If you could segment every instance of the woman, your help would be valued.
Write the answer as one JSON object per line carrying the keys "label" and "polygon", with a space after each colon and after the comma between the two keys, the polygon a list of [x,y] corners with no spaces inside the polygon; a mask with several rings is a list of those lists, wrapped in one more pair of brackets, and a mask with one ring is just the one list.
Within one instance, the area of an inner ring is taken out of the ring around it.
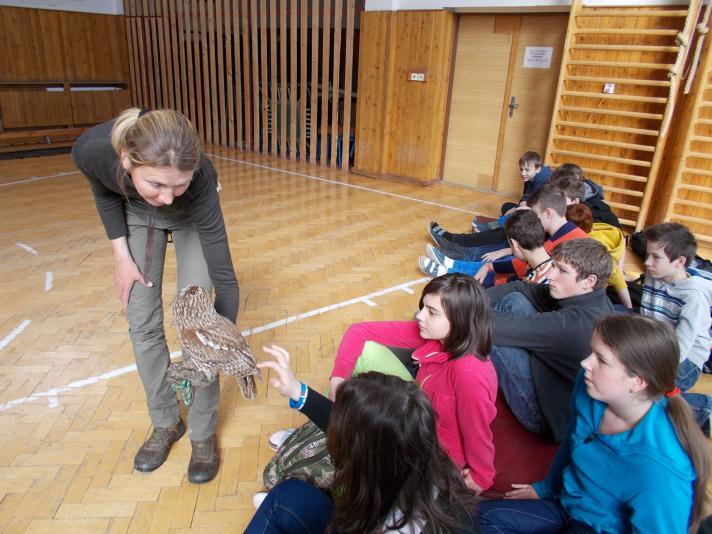
{"label": "woman", "polygon": [[292,479],[278,484],[267,496],[246,529],[246,533],[280,532],[294,534],[333,531],[343,533],[399,532],[416,534],[422,532],[476,532],[476,502],[453,465],[441,449],[435,436],[436,416],[427,398],[415,383],[381,373],[369,372],[350,379],[340,387],[333,402],[298,381],[289,369],[289,353],[280,347],[263,348],[276,359],[257,366],[272,369],[270,382],[281,394],[290,398],[290,405],[299,409],[327,434],[327,445],[335,470],[334,487],[338,488],[331,497],[307,483]]}
{"label": "woman", "polygon": [[[470,277],[452,272],[432,280],[424,287],[420,302],[420,310],[412,321],[358,323],[349,327],[339,346],[331,375],[330,394],[332,399],[342,382],[353,374],[369,371],[379,371],[409,379],[415,378],[431,402],[437,415],[437,430],[441,446],[460,470],[467,485],[478,493],[489,488],[494,480],[494,448],[490,425],[496,414],[497,375],[489,356],[492,324],[489,300],[483,288]],[[383,350],[384,346],[397,348],[393,351]]]}
{"label": "woman", "polygon": [[546,480],[532,485],[520,484],[507,494],[508,501],[489,501],[480,507],[480,519],[483,532],[639,532],[667,534],[697,532],[710,469],[708,444],[692,418],[691,411],[675,386],[679,354],[675,334],[669,326],[651,318],[618,315],[604,318],[595,327],[591,343],[592,352],[583,362],[573,396],[574,417],[570,425],[570,433],[559,450]]}
{"label": "woman", "polygon": [[[176,250],[178,289],[191,284],[200,285],[210,291],[214,285],[216,294],[215,309],[233,323],[236,319],[239,294],[217,192],[217,173],[203,152],[196,130],[186,117],[175,111],[130,108],[116,119],[93,127],[80,136],[72,150],[74,162],[89,182],[101,220],[112,245],[115,264],[114,283],[117,296],[126,310],[138,370],[146,393],[149,412],[154,428],[152,434],[135,455],[134,468],[140,471],[154,471],[165,461],[172,444],[184,434],[186,428],[179,416],[177,399],[165,377],[170,360],[164,332],[161,292],[166,245],[170,234]],[[189,481],[196,483],[207,482],[217,474],[219,463],[215,433],[220,384],[216,382],[197,390],[188,418],[192,451],[188,472]]]}

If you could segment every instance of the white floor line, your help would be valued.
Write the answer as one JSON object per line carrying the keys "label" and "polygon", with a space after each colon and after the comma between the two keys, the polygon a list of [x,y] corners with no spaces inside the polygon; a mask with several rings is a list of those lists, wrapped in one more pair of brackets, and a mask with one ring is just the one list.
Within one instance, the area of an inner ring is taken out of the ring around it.
{"label": "white floor line", "polygon": [[4,349],[7,345],[25,329],[32,321],[25,319],[11,332],[0,341],[0,350]]}
{"label": "white floor line", "polygon": [[425,200],[366,187],[353,184],[344,183],[339,181],[286,170],[261,164],[254,163],[209,153],[205,153],[209,156],[216,158],[235,162],[250,166],[258,167],[296,176],[298,176],[336,185],[389,196],[433,206],[476,215],[480,214],[474,211]]}
{"label": "white floor line", "polygon": [[46,273],[45,271],[45,280],[44,291],[47,292],[51,290],[52,289],[53,281],[53,274],[51,271],[47,271]]}
{"label": "white floor line", "polygon": [[5,187],[37,181],[42,180],[59,177],[62,177],[70,175],[79,174],[81,171],[72,171],[70,172],[61,172],[56,174],[39,177],[32,177],[28,179],[19,180],[11,182],[5,183],[1,183],[0,187]]}
{"label": "white floor line", "polygon": [[[248,337],[253,334],[277,328],[293,322],[338,309],[357,303],[364,303],[370,306],[376,304],[370,299],[397,291],[401,291],[412,294],[410,287],[431,280],[430,276],[414,280],[352,299],[299,314],[260,327],[243,330],[241,335]],[[59,394],[87,386],[105,380],[126,374],[137,370],[135,364],[71,383],[66,386],[53,388],[49,390],[0,404],[0,412],[4,411],[16,406],[42,398],[47,398],[49,407],[57,407],[59,402],[57,398]],[[26,327],[31,321],[26,320],[0,343],[0,350]],[[175,351],[170,353],[171,360],[181,355],[181,351]]]}
{"label": "white floor line", "polygon": [[38,255],[38,252],[32,247],[24,243],[20,242],[16,242],[15,244],[16,246],[25,250],[33,255]]}

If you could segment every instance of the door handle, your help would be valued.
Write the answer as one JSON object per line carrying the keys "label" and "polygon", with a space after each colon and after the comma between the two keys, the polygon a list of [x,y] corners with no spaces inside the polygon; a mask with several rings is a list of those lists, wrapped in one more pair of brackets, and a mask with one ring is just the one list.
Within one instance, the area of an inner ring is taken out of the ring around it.
{"label": "door handle", "polygon": [[514,109],[518,108],[519,104],[516,103],[516,99],[515,96],[511,96],[509,106],[508,104],[509,112],[509,117],[513,116]]}

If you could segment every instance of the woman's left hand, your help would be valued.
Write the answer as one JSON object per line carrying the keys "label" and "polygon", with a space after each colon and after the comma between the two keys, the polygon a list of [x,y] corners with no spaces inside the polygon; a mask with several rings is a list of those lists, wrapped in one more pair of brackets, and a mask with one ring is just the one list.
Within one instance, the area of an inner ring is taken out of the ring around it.
{"label": "woman's left hand", "polygon": [[468,488],[474,491],[476,496],[478,496],[485,490],[478,485],[473,480],[470,472],[470,468],[465,467],[460,472],[467,487]]}
{"label": "woman's left hand", "polygon": [[271,369],[275,372],[270,380],[270,384],[278,390],[281,395],[290,398],[296,402],[299,399],[301,391],[301,383],[295,376],[289,367],[290,355],[285,349],[277,345],[273,345],[270,347],[263,347],[264,351],[273,356],[275,361],[268,360],[257,364],[258,369],[267,368]]}

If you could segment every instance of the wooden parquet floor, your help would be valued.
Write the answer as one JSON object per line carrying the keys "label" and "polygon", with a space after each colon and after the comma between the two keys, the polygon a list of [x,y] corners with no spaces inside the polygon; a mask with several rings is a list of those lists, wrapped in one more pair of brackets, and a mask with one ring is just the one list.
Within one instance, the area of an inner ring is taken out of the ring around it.
{"label": "wooden parquet floor", "polygon": [[[132,471],[133,454],[151,431],[143,392],[135,367],[124,314],[113,294],[111,249],[100,224],[88,186],[67,155],[0,162],[0,429],[0,533],[79,532],[86,533],[241,532],[254,512],[250,498],[261,488],[262,469],[273,454],[266,444],[270,432],[302,422],[265,380],[255,401],[244,401],[233,379],[223,379],[218,431],[222,464],[218,477],[204,486],[190,485],[185,475],[190,452],[188,438],[175,444],[165,465],[149,475]],[[427,241],[426,222],[432,219],[467,232],[472,213],[495,214],[502,197],[444,185],[428,187],[381,181],[225,149],[209,148],[223,187],[221,199],[241,291],[238,324],[257,353],[263,344],[278,343],[290,350],[298,377],[314,386],[325,389],[336,347],[346,326],[358,320],[409,319],[417,308],[419,293],[426,280],[415,263]],[[168,322],[175,288],[175,265],[170,248],[166,264],[164,297]],[[170,349],[179,350],[174,329],[166,324]]]}
{"label": "wooden parquet floor", "polygon": [[[262,469],[273,454],[266,444],[269,433],[301,421],[265,380],[255,402],[244,401],[233,380],[223,380],[218,433],[222,463],[219,476],[207,485],[191,485],[185,475],[191,448],[186,437],[175,445],[165,465],[151,475],[132,471],[133,454],[151,431],[143,391],[135,368],[124,314],[113,294],[111,249],[97,216],[89,188],[67,155],[0,161],[0,203],[3,207],[0,245],[0,529],[3,533],[42,532],[241,532],[253,513],[251,496],[261,488]],[[496,196],[440,185],[427,188],[388,182],[232,151],[210,148],[223,188],[221,199],[241,291],[238,324],[255,350],[267,343],[280,343],[291,351],[298,376],[313,385],[325,388],[335,349],[345,328],[354,321],[412,317],[424,279],[415,261],[427,240],[426,223],[430,218],[466,231],[472,211],[485,212],[502,201]],[[175,264],[169,248],[164,287],[168,321],[175,288]],[[171,325],[166,328],[171,350],[180,350]]]}

